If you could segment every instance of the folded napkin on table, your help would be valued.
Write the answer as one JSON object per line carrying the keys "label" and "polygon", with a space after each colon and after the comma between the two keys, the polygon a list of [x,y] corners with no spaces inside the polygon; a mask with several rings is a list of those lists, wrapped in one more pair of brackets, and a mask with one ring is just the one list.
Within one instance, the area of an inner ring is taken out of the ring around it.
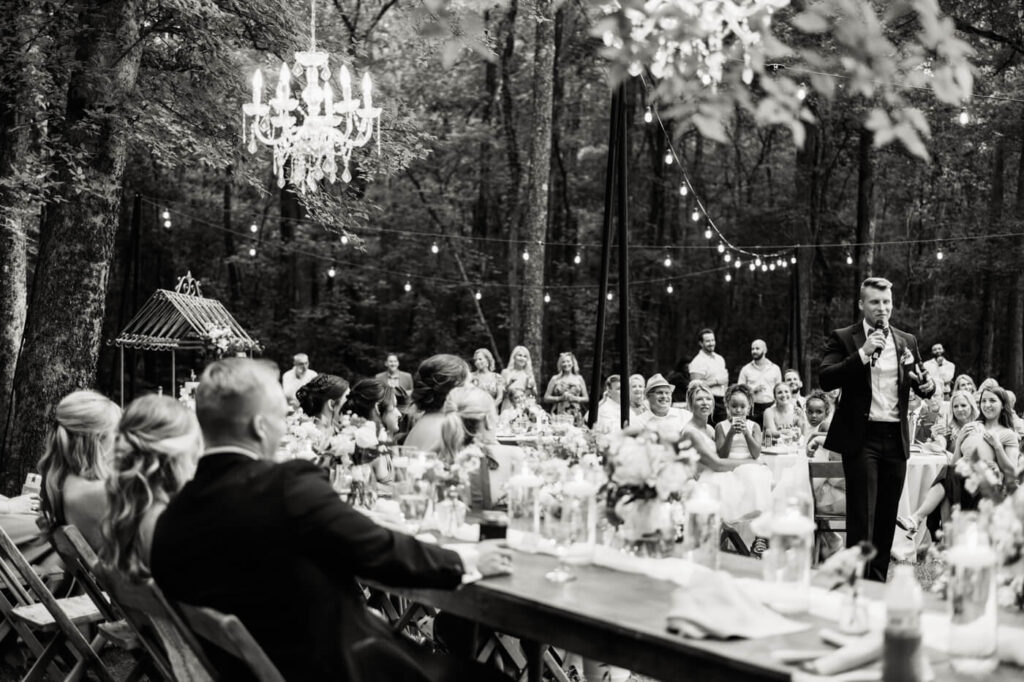
{"label": "folded napkin on table", "polygon": [[806,629],[811,626],[784,617],[765,606],[757,599],[750,595],[727,572],[694,572],[689,586],[676,590],[673,596],[673,606],[668,618],[668,629],[691,638],[758,638],[792,633]]}

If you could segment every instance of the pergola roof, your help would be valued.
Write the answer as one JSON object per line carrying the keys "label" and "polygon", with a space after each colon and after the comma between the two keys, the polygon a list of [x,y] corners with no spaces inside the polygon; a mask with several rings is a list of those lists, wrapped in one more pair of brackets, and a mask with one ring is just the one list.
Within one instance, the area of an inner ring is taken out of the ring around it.
{"label": "pergola roof", "polygon": [[211,327],[227,328],[241,343],[246,351],[254,350],[259,346],[238,323],[219,301],[205,297],[159,289],[151,296],[114,341],[114,345],[127,348],[150,350],[202,350],[206,344],[204,338]]}

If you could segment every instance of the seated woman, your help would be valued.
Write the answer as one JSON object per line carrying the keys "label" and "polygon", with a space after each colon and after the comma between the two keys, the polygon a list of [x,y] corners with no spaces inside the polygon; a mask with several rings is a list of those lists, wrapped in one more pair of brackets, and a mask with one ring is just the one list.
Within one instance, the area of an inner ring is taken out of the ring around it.
{"label": "seated woman", "polygon": [[38,494],[25,494],[14,497],[0,496],[0,525],[19,549],[29,563],[40,566],[59,565],[59,559],[48,540],[41,531],[36,521],[38,514],[40,499]]}
{"label": "seated woman", "polygon": [[508,393],[511,406],[501,412],[499,420],[499,430],[504,433],[524,433],[535,430],[548,422],[548,415],[524,389],[518,388],[511,388]]}
{"label": "seated woman", "polygon": [[[710,471],[701,473],[699,477],[701,482],[716,492],[721,505],[722,520],[732,524],[748,545],[755,537],[749,526],[749,520],[770,509],[771,501],[772,473],[767,467],[755,462],[760,455],[760,428],[748,417],[754,400],[748,386],[738,384],[729,387],[724,397],[730,419],[720,422],[714,430],[718,456],[723,461],[736,464],[731,471]],[[691,384],[687,397],[695,421],[713,407],[713,397],[709,405],[702,389]]]}
{"label": "seated woman", "polygon": [[342,413],[350,391],[350,383],[342,377],[322,372],[296,391],[296,397],[300,407],[305,415],[313,419],[319,428],[325,432],[331,432]]}
{"label": "seated woman", "polygon": [[437,453],[441,448],[441,426],[444,421],[444,407],[446,398],[451,390],[466,383],[469,373],[468,365],[459,357],[447,354],[437,354],[423,361],[418,368],[414,378],[413,405],[410,415],[414,421],[403,445]]}
{"label": "seated woman", "polygon": [[[1011,491],[1017,488],[1016,467],[1019,456],[1019,442],[1013,427],[1012,411],[1006,391],[997,386],[989,386],[980,393],[980,417],[961,428],[957,436],[951,463],[943,468],[927,492],[918,508],[908,517],[899,517],[896,524],[911,533],[915,532],[922,522],[945,501],[964,510],[976,510],[984,491],[968,489],[965,470],[969,469],[981,480],[980,487],[1001,487]],[[960,465],[960,459],[968,460]]]}
{"label": "seated woman", "polygon": [[932,438],[934,442],[942,444],[943,450],[952,455],[957,438],[962,428],[968,424],[975,421],[979,415],[978,406],[972,393],[962,390],[958,390],[953,392],[950,398],[948,410],[945,421],[941,420],[937,421],[932,429]]}
{"label": "seated woman", "polygon": [[[380,381],[376,379],[361,379],[354,384],[345,407],[345,411],[363,419],[373,422],[377,428],[379,442],[389,442],[390,437],[388,428],[385,424],[381,412],[381,407],[385,402],[388,396],[387,387]],[[381,455],[372,462],[374,475],[378,483],[390,483],[393,479],[393,469],[390,455]],[[393,417],[397,411],[388,409],[387,413]]]}
{"label": "seated woman", "polygon": [[448,461],[456,461],[459,456],[467,454],[468,448],[475,448],[480,454],[480,466],[476,474],[471,477],[470,490],[472,510],[490,509],[503,505],[504,487],[510,476],[513,462],[525,458],[523,451],[518,447],[499,444],[495,436],[498,419],[496,404],[487,392],[475,387],[459,387],[450,392],[446,401],[440,455]]}
{"label": "seated woman", "polygon": [[104,544],[99,555],[105,562],[133,579],[147,578],[151,543],[156,522],[170,500],[193,475],[202,447],[202,436],[194,413],[179,402],[167,396],[149,395],[134,400],[126,409],[120,423],[114,449],[113,471],[106,480],[107,512],[102,522]]}
{"label": "seated woman", "polygon": [[774,404],[764,411],[764,431],[767,438],[773,441],[784,440],[791,442],[798,442],[810,429],[803,411],[793,400],[790,386],[784,382],[779,382],[773,387]]}
{"label": "seated woman", "polygon": [[55,411],[55,423],[47,438],[44,453],[37,466],[42,477],[41,506],[45,520],[51,527],[73,524],[96,551],[102,547],[101,522],[107,511],[105,480],[109,474],[111,453],[121,410],[116,404],[100,394],[89,390],[80,390],[71,393],[59,402]]}

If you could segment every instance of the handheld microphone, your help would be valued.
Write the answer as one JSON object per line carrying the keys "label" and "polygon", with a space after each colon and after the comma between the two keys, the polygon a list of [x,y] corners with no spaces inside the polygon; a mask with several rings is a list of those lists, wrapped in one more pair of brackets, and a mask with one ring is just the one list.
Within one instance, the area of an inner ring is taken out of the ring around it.
{"label": "handheld microphone", "polygon": [[[881,354],[882,350],[881,348],[876,348],[872,354],[870,360],[870,366],[874,367]],[[887,335],[888,331],[884,321],[882,320],[875,321],[874,327],[875,331],[881,330]]]}

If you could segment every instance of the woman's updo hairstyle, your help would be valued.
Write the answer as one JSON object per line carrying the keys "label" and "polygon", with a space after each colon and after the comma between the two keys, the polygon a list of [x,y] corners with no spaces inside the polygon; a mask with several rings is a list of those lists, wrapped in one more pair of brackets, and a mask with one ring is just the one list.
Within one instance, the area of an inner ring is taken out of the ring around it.
{"label": "woman's updo hairstyle", "polygon": [[414,388],[412,399],[415,405],[424,412],[438,412],[445,406],[445,401],[452,389],[465,383],[469,373],[469,367],[461,358],[448,354],[437,354],[423,361],[417,370],[414,380]]}
{"label": "woman's updo hairstyle", "polygon": [[90,480],[104,479],[109,469],[109,452],[121,412],[119,406],[101,394],[90,390],[78,390],[69,394],[59,402],[54,412],[54,424],[47,435],[44,452],[38,464],[38,470],[43,479],[41,508],[48,522],[53,525],[66,525],[63,508],[63,484],[70,474]]}
{"label": "woman's updo hairstyle", "polygon": [[453,389],[448,395],[444,405],[445,416],[441,428],[442,443],[441,454],[450,460],[466,446],[478,439],[489,440],[488,436],[494,433],[497,423],[497,412],[495,402],[488,392],[476,387],[466,386]]}
{"label": "woman's updo hairstyle", "polygon": [[202,436],[195,415],[177,400],[161,395],[147,395],[133,401],[126,409],[120,423],[114,449],[113,471],[106,480],[108,511],[101,524],[105,543],[100,554],[105,561],[131,577],[140,577],[146,572],[139,551],[139,527],[146,513],[155,503],[165,503],[184,486],[194,473],[195,463],[202,448]]}
{"label": "woman's updo hairstyle", "polygon": [[382,382],[372,378],[358,380],[353,386],[345,405],[345,409],[354,415],[366,419],[372,419],[374,408],[385,399],[387,393]]}
{"label": "woman's updo hairstyle", "polygon": [[342,398],[350,390],[349,382],[339,376],[328,374],[319,374],[296,391],[296,398],[304,414],[310,417],[315,417],[320,415],[326,403],[330,400],[336,400]]}

